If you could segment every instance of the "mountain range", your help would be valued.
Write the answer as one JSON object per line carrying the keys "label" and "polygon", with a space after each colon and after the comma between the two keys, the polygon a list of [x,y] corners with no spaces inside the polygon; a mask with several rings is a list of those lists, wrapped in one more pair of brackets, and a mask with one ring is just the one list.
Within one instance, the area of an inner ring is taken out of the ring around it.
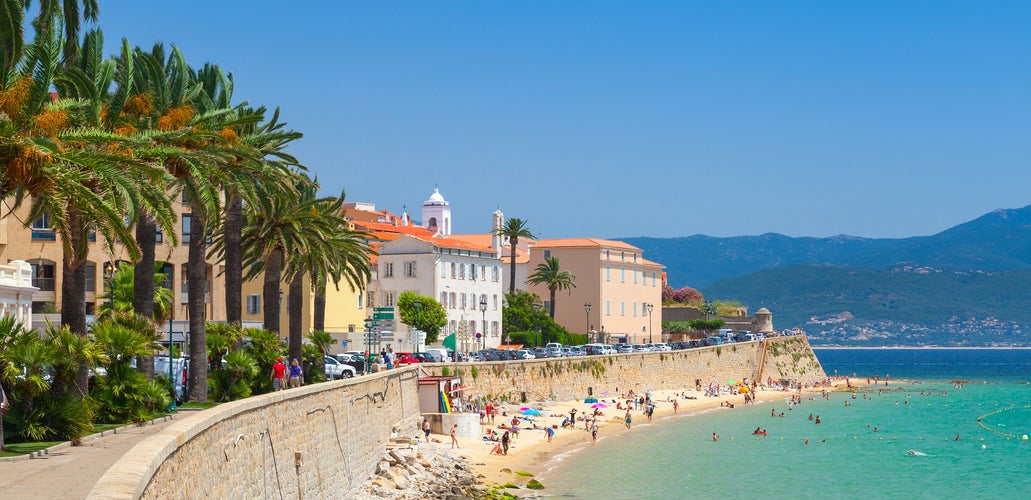
{"label": "mountain range", "polygon": [[1031,328],[1031,205],[1022,208],[997,210],[934,235],[903,238],[865,238],[843,235],[824,238],[793,237],[772,233],[760,235],[722,238],[699,235],[675,238],[616,238],[641,248],[648,259],[665,264],[669,284],[675,288],[689,286],[699,289],[708,300],[735,300],[754,310],[765,306],[774,313],[775,327],[804,329],[815,344],[886,345],[1026,345]]}

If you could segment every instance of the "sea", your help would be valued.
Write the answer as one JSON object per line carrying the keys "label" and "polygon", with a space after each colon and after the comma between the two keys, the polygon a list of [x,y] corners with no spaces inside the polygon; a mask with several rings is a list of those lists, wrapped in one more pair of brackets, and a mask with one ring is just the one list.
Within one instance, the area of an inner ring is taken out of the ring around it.
{"label": "sea", "polygon": [[[786,398],[710,410],[688,417],[683,414],[648,424],[637,424],[629,431],[614,425],[605,426],[598,441],[553,457],[539,478],[546,488],[538,492],[543,497],[602,499],[753,498],[760,499],[895,499],[900,498],[1031,499],[1031,443],[1025,436],[1031,434],[1031,349],[834,349],[814,349],[827,374],[879,380],[881,384],[849,392],[804,395],[802,403],[789,409]],[[767,436],[753,436],[755,428],[766,429]]]}

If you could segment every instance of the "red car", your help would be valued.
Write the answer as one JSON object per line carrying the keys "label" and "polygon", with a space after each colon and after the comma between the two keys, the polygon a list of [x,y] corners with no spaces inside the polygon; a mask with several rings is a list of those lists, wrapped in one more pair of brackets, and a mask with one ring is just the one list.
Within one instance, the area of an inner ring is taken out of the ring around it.
{"label": "red car", "polygon": [[421,361],[412,355],[412,353],[408,352],[395,352],[395,364],[398,366],[409,364],[418,363]]}

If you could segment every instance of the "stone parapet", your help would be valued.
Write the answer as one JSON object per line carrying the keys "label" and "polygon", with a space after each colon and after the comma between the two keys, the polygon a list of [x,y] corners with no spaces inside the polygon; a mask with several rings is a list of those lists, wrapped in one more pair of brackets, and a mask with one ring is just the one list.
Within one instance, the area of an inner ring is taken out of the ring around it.
{"label": "stone parapet", "polygon": [[101,478],[88,497],[92,499],[158,498],[163,499],[293,497],[341,498],[353,495],[371,478],[390,436],[417,436],[421,420],[417,396],[417,369],[405,368],[354,379],[310,385],[223,404],[183,419],[135,446]]}
{"label": "stone parapet", "polygon": [[722,383],[728,380],[775,380],[806,384],[825,379],[826,375],[804,336],[772,337],[764,341],[756,341],[674,351],[483,363],[422,364],[423,370],[434,375],[442,375],[444,371],[462,377],[463,384],[470,386],[468,394],[512,401],[533,401],[582,399],[591,395],[602,397],[624,393],[631,389],[638,393],[650,389],[690,389],[699,384],[705,386],[712,382]]}

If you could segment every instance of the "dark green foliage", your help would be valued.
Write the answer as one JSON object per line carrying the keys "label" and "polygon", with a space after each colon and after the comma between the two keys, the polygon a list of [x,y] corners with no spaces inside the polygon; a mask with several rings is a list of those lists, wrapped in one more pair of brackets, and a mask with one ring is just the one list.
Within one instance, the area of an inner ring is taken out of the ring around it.
{"label": "dark green foliage", "polygon": [[258,368],[258,375],[252,380],[252,394],[262,394],[272,391],[272,384],[269,375],[277,357],[286,356],[286,344],[274,333],[261,329],[249,328],[245,330],[245,336],[249,339],[244,350],[256,361]]}
{"label": "dark green foliage", "polygon": [[[419,295],[413,292],[404,291],[398,297],[397,303],[402,322],[426,333],[426,344],[435,343],[438,339],[440,328],[447,324],[447,314],[442,305],[432,297]],[[420,303],[419,307],[414,306],[416,301]]]}
{"label": "dark green foliage", "polygon": [[151,382],[140,372],[125,363],[117,363],[108,367],[106,376],[95,377],[91,394],[96,404],[98,422],[117,423],[142,423],[147,421],[154,412],[164,409],[170,402],[169,392],[158,382]]}
{"label": "dark green foliage", "polygon": [[209,393],[212,400],[222,402],[246,398],[251,395],[255,377],[259,374],[258,363],[246,352],[242,350],[233,350],[224,357],[225,367],[211,372],[208,379]]}
{"label": "dark green foliage", "polygon": [[570,343],[570,333],[552,319],[547,311],[541,307],[541,299],[535,294],[523,291],[518,291],[506,294],[503,312],[503,328],[507,336],[511,339],[511,343],[517,343],[529,346],[542,346],[549,342],[561,342],[567,345],[576,345],[584,342]]}

